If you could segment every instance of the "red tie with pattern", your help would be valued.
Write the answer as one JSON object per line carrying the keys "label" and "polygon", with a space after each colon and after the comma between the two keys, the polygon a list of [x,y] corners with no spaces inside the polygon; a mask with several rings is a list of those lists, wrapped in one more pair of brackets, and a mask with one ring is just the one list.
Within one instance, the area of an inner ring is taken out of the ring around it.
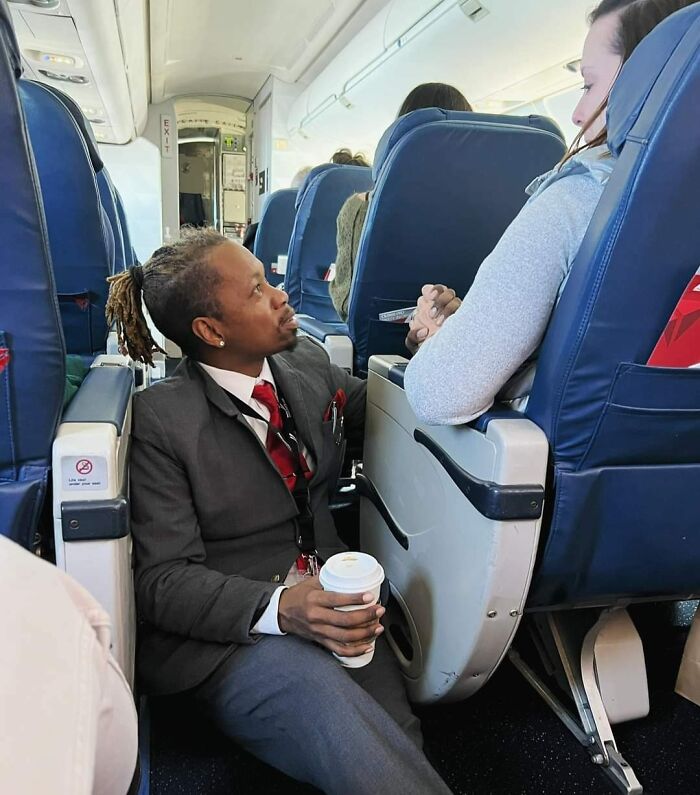
{"label": "red tie with pattern", "polygon": [[[266,407],[270,413],[269,427],[266,442],[267,451],[284,480],[289,490],[293,491],[296,484],[296,469],[293,454],[273,429],[281,430],[283,426],[279,403],[273,385],[266,381],[255,386],[252,393],[252,397]],[[307,480],[312,476],[303,454],[299,452],[299,458],[301,469]]]}

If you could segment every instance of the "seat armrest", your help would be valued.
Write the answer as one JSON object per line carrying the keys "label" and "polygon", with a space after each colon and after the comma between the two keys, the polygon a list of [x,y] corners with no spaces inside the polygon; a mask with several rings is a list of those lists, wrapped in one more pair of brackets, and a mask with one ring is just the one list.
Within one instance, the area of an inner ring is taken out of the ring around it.
{"label": "seat armrest", "polygon": [[128,454],[131,423],[131,398],[134,387],[134,372],[132,366],[110,360],[120,357],[104,356],[90,370],[64,416],[53,444],[52,460],[53,490],[53,518],[56,564],[89,591],[109,613],[112,625],[112,651],[129,682],[133,683],[136,626],[129,526],[128,480]]}
{"label": "seat armrest", "polygon": [[134,372],[128,367],[98,367],[90,370],[77,393],[69,405],[62,419],[62,423],[112,423],[117,430],[117,435],[121,434],[134,386]]}
{"label": "seat armrest", "polygon": [[511,420],[523,420],[527,419],[524,414],[513,409],[502,403],[494,403],[489,410],[467,424],[478,431],[485,433],[491,421],[508,419]]}
{"label": "seat armrest", "polygon": [[349,336],[347,324],[341,323],[333,323],[322,321],[307,315],[298,315],[297,317],[301,330],[323,343],[328,336]]}

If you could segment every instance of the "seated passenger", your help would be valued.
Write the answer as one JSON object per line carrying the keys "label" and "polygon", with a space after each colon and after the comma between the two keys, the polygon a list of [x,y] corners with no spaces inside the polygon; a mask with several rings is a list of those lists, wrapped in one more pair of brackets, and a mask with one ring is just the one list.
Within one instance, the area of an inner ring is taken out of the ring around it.
{"label": "seated passenger", "polygon": [[606,144],[605,110],[612,87],[621,68],[643,38],[671,13],[692,4],[695,0],[602,0],[590,15],[590,28],[584,45],[581,70],[585,83],[582,97],[573,114],[573,120],[582,130],[561,165],[535,180],[527,190],[532,195],[489,256],[483,262],[470,289],[455,314],[438,327],[430,315],[438,309],[430,305],[432,286],[426,285],[406,344],[411,347],[424,342],[406,369],[405,390],[413,410],[423,422],[435,424],[463,424],[485,412],[498,397],[522,409],[533,383],[537,350],[605,186],[615,164]]}
{"label": "seated passenger", "polygon": [[369,168],[371,165],[362,153],[353,154],[351,150],[347,148],[341,148],[334,153],[331,157],[330,162],[334,164],[343,165],[349,165]]}
{"label": "seated passenger", "polygon": [[0,598],[5,607],[0,614],[0,790],[8,795],[77,795],[122,795],[136,793],[139,784],[137,718],[131,690],[110,652],[110,617],[88,592],[62,571],[0,535]]}
{"label": "seated passenger", "polygon": [[[336,606],[368,604],[374,597],[323,592],[316,577],[298,573],[313,569],[312,549],[323,559],[343,550],[328,505],[343,453],[343,423],[328,418],[332,406],[341,409],[349,441],[362,439],[365,407],[365,383],[330,363],[323,349],[307,337],[297,340],[297,321],[284,292],[266,283],[262,264],[247,251],[212,230],[194,230],[178,242],[159,249],[146,264],[111,278],[109,313],[131,358],[150,364],[155,347],[141,309],[142,298],[155,325],[187,354],[173,376],[134,396],[131,459],[131,498],[137,604],[141,627],[138,666],[142,687],[157,693],[188,692],[228,736],[265,762],[328,793],[449,793],[422,753],[419,723],[410,711],[398,665],[381,633],[384,608],[373,605],[350,612],[335,611]],[[358,657],[377,638],[375,657],[365,668],[344,668],[330,653]]]}
{"label": "seated passenger", "polygon": [[[353,194],[348,198],[341,209],[337,221],[337,250],[335,275],[329,289],[331,298],[336,311],[343,322],[348,320],[349,298],[355,261],[368,208],[370,193]],[[443,83],[425,83],[414,88],[407,96],[402,104],[397,116],[399,118],[415,110],[432,107],[454,111],[472,111],[471,106],[464,96],[454,87]]]}

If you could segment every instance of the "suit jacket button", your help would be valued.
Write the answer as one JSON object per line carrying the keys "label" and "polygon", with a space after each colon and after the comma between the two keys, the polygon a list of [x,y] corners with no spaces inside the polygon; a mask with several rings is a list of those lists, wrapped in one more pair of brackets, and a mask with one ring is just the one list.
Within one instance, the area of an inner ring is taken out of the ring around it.
{"label": "suit jacket button", "polygon": [[275,574],[271,579],[272,582],[276,583],[280,582],[281,577],[279,574]]}

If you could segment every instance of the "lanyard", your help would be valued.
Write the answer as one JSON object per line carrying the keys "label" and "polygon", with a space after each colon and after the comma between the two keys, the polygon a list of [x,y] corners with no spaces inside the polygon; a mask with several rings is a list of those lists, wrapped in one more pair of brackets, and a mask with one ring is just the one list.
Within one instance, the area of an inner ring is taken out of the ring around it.
{"label": "lanyard", "polygon": [[292,494],[299,514],[296,523],[295,541],[297,546],[302,554],[314,556],[317,554],[313,521],[313,516],[310,505],[310,493],[307,479],[301,465],[301,456],[296,429],[291,413],[283,397],[278,390],[277,395],[282,421],[282,428],[278,429],[273,426],[263,417],[250,406],[231,393],[227,393],[234,404],[243,415],[266,423],[268,431],[272,431],[291,453],[294,462],[295,484]]}

